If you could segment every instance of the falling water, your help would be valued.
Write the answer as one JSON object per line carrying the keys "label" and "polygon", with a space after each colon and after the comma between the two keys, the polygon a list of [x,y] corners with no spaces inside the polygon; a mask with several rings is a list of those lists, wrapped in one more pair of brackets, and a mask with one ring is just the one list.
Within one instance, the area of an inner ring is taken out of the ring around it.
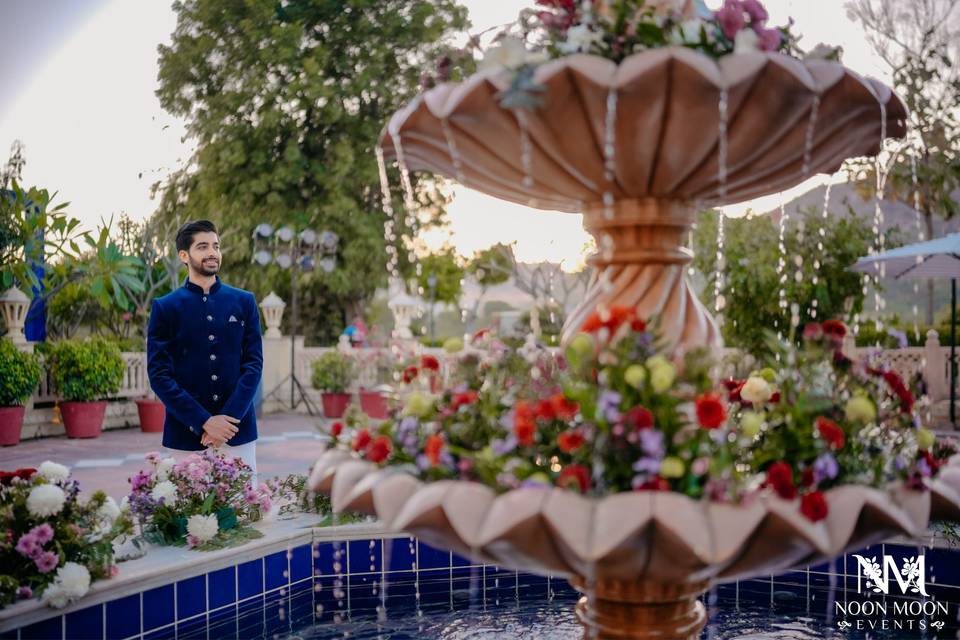
{"label": "falling water", "polygon": [[[886,180],[886,169],[881,158],[887,131],[886,103],[880,102],[881,129],[879,150],[875,158],[876,192],[873,228],[875,239],[874,253],[878,254],[884,251],[884,238],[882,227],[884,220],[881,204],[883,199]],[[886,305],[879,288],[879,280],[885,276],[885,264],[879,263],[879,273],[874,274],[874,304],[877,341],[876,347],[879,347],[879,335],[883,328],[882,313]]]}
{"label": "falling water", "polygon": [[[825,189],[825,195],[820,225],[817,231],[818,235],[817,250],[813,266],[814,272],[812,278],[812,285],[816,288],[819,281],[819,275],[821,267],[820,256],[824,255],[824,240],[826,236],[826,230],[828,222],[829,212],[830,197],[832,186],[832,182],[828,182]],[[816,321],[818,313],[818,299],[815,295],[811,302],[810,317]]]}
{"label": "falling water", "polygon": [[[919,242],[925,241],[925,231],[921,217],[920,206],[920,192],[919,190],[915,154],[911,154],[911,181],[912,187],[913,205],[916,215],[917,233]],[[916,302],[919,298],[919,279],[913,279],[914,304],[912,306],[913,321],[915,337],[918,344],[920,340],[919,323],[919,311]],[[922,263],[923,257],[917,255],[917,264]]]}
{"label": "falling water", "polygon": [[458,150],[454,136],[448,120],[445,118],[441,120],[441,127],[444,135],[451,161],[453,165],[456,180],[461,184],[466,185],[466,180],[463,171],[462,159]]}
{"label": "falling water", "polygon": [[398,133],[393,137],[395,149],[397,156],[397,162],[401,177],[401,182],[404,195],[404,204],[408,215],[415,210],[415,198],[413,190],[408,167],[406,162],[401,139],[401,135]]}
{"label": "falling water", "polygon": [[[529,131],[529,123],[527,113],[521,109],[516,109],[515,112],[518,122],[520,134],[521,164],[523,172],[522,186],[530,194],[534,186],[533,169],[533,156],[532,143]],[[528,205],[532,207],[536,207],[536,201],[531,194]]]}
{"label": "falling water", "polygon": [[778,338],[782,340],[784,327],[780,327],[780,321],[779,317],[785,314],[788,307],[786,291],[786,284],[787,280],[786,269],[786,257],[785,232],[788,222],[788,213],[785,207],[782,191],[780,194],[780,218],[778,242],[778,251],[777,276],[779,288],[778,297],[778,301],[779,314],[775,322]]}
{"label": "falling water", "polygon": [[396,239],[394,232],[394,213],[384,156],[382,148],[378,145],[375,152],[378,165],[383,209],[385,214],[384,233],[388,258],[387,263],[387,269],[389,274],[395,277],[399,276],[398,265],[398,251],[393,243]]}
{"label": "falling water", "polygon": [[607,95],[604,134],[604,145],[603,149],[604,163],[604,173],[608,191],[603,192],[604,217],[612,221],[614,214],[614,196],[610,190],[616,179],[616,157],[615,152],[617,106],[618,96],[616,88],[611,87]]}
{"label": "falling water", "polygon": [[818,94],[813,100],[805,137],[805,146],[803,159],[802,172],[803,179],[806,180],[810,176],[812,152],[820,103],[820,98]]}
{"label": "falling water", "polygon": [[[345,605],[346,594],[343,584],[343,575],[344,575],[342,559],[344,555],[344,551],[341,547],[342,543],[338,541],[334,542],[333,568],[335,575],[333,590],[333,596],[337,603],[337,612],[334,616],[334,622],[341,622],[343,619],[343,612]],[[347,612],[349,616],[349,608]]]}
{"label": "falling water", "polygon": [[716,321],[719,325],[723,325],[723,319],[726,302],[724,291],[726,277],[725,233],[725,214],[721,206],[726,203],[728,171],[728,91],[724,88],[720,93],[718,104],[719,117],[718,146],[718,218],[715,288],[714,292]]}

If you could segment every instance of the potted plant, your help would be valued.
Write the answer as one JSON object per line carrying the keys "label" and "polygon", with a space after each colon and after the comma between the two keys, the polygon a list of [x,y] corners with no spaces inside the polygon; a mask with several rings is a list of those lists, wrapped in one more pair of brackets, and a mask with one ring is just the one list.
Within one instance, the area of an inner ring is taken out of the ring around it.
{"label": "potted plant", "polygon": [[162,402],[154,397],[143,397],[135,400],[137,407],[141,431],[147,433],[159,433],[163,432],[165,417],[165,408]]}
{"label": "potted plant", "polygon": [[53,345],[50,352],[52,364],[51,369],[53,384],[61,399],[59,404],[67,436],[73,438],[88,438],[100,436],[106,409],[105,399],[117,393],[122,382],[125,366],[119,347],[113,343],[97,337],[85,340],[64,340]]}
{"label": "potted plant", "polygon": [[36,387],[43,372],[38,355],[18,350],[11,340],[0,339],[0,446],[12,446],[18,444],[25,411],[24,404]]}
{"label": "potted plant", "polygon": [[381,349],[371,351],[371,360],[366,363],[368,370],[372,369],[379,386],[369,389],[362,386],[359,391],[360,407],[364,414],[371,418],[378,419],[388,418],[389,410],[388,396],[392,390],[391,385],[395,364],[389,350]]}
{"label": "potted plant", "polygon": [[329,351],[320,356],[313,364],[312,373],[312,383],[314,388],[320,390],[324,414],[328,418],[337,418],[342,417],[352,397],[346,390],[353,380],[355,372],[355,363],[351,357],[335,351]]}

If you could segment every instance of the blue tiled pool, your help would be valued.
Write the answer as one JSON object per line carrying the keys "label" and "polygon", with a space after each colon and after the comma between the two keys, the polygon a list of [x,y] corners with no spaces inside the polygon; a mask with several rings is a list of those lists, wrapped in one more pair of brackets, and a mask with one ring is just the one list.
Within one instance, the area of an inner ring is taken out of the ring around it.
{"label": "blue tiled pool", "polygon": [[[215,569],[60,615],[0,634],[0,638],[113,639],[241,639],[297,637],[305,639],[350,638],[576,638],[582,635],[571,606],[578,596],[564,580],[519,573],[489,565],[480,565],[409,538],[378,537],[347,541],[315,541]],[[860,595],[857,591],[857,564],[850,554],[832,563],[768,578],[721,585],[704,597],[711,617],[704,638],[849,638],[956,637],[960,582],[960,551],[940,548],[922,549],[928,570],[927,590],[931,600],[946,604],[950,615],[918,616],[912,631],[905,628],[906,616],[894,630],[895,615],[888,616],[889,629],[857,629],[854,615],[850,628],[840,629],[835,602],[870,599],[891,609],[904,597]],[[887,544],[860,551],[860,555],[916,556],[917,547]],[[942,617],[945,626],[939,629],[928,626]],[[925,619],[928,630],[920,632],[919,619]],[[861,616],[860,624],[869,624],[870,616]],[[880,625],[884,616],[873,616]]]}

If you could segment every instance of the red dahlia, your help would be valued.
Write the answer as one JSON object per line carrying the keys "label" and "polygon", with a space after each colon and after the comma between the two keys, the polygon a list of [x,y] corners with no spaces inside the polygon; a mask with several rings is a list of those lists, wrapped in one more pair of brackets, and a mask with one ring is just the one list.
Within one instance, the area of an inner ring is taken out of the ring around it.
{"label": "red dahlia", "polygon": [[362,429],[356,433],[353,443],[353,449],[356,451],[365,451],[372,441],[372,437],[368,429]]}
{"label": "red dahlia", "polygon": [[801,513],[811,521],[816,522],[825,519],[828,513],[828,505],[823,493],[819,491],[813,491],[802,496],[800,508]]}
{"label": "red dahlia", "polygon": [[584,436],[578,431],[569,431],[559,434],[557,441],[559,448],[566,453],[570,453],[580,448],[585,442]]}
{"label": "red dahlia", "polygon": [[470,405],[477,401],[478,395],[476,391],[466,391],[452,396],[450,408],[455,411],[461,407]]}
{"label": "red dahlia", "polygon": [[386,435],[381,435],[375,439],[369,447],[366,456],[369,460],[375,463],[380,463],[387,459],[391,453],[392,447],[390,439]]}
{"label": "red dahlia", "polygon": [[843,448],[845,444],[845,434],[842,428],[835,422],[820,415],[815,421],[816,428],[820,436],[827,442],[828,446],[832,449],[838,450]]}
{"label": "red dahlia", "polygon": [[440,463],[440,456],[443,446],[443,439],[437,434],[429,436],[425,444],[424,453],[434,467]]}
{"label": "red dahlia", "polygon": [[772,488],[781,497],[787,499],[792,499],[796,497],[796,489],[793,480],[793,473],[788,463],[780,461],[772,464],[768,467],[767,472],[766,484]]}
{"label": "red dahlia", "polygon": [[554,412],[559,419],[564,420],[572,420],[579,411],[579,404],[566,398],[561,392],[551,397],[550,401]]}
{"label": "red dahlia", "polygon": [[419,371],[417,367],[412,365],[404,369],[402,377],[404,383],[409,384],[418,377]]}
{"label": "red dahlia", "polygon": [[636,430],[648,429],[654,427],[654,415],[649,410],[642,406],[638,405],[630,409],[626,414],[624,418],[625,423]]}
{"label": "red dahlia", "polygon": [[589,471],[584,465],[576,464],[571,464],[563,468],[558,477],[556,482],[558,486],[579,490],[581,493],[585,493],[590,487],[590,482]]}
{"label": "red dahlia", "polygon": [[727,415],[727,410],[719,396],[708,393],[702,395],[696,399],[696,413],[699,424],[706,429],[715,429],[719,427],[726,421]]}
{"label": "red dahlia", "polygon": [[330,434],[335,437],[341,436],[343,429],[343,423],[339,422],[334,422],[331,426],[330,430]]}
{"label": "red dahlia", "polygon": [[437,358],[431,355],[424,355],[421,359],[421,368],[425,370],[436,372],[440,371],[440,364]]}
{"label": "red dahlia", "polygon": [[529,404],[525,402],[518,402],[515,408],[514,417],[514,433],[519,445],[528,446],[533,444],[536,431],[536,426],[533,411]]}

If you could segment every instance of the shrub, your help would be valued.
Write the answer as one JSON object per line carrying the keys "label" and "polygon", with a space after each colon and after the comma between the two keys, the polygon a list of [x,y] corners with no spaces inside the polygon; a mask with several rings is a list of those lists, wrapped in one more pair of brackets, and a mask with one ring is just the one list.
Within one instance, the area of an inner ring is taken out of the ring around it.
{"label": "shrub", "polygon": [[65,340],[54,344],[50,350],[53,384],[63,400],[79,402],[87,402],[110,397],[118,392],[123,378],[125,366],[119,347],[114,343],[98,337],[85,340]]}
{"label": "shrub", "polygon": [[10,340],[0,339],[0,407],[22,405],[30,396],[37,385],[43,372],[38,355],[18,350]]}
{"label": "shrub", "polygon": [[355,366],[352,358],[335,351],[325,353],[313,363],[312,376],[313,388],[329,393],[344,393],[354,378],[355,372]]}

